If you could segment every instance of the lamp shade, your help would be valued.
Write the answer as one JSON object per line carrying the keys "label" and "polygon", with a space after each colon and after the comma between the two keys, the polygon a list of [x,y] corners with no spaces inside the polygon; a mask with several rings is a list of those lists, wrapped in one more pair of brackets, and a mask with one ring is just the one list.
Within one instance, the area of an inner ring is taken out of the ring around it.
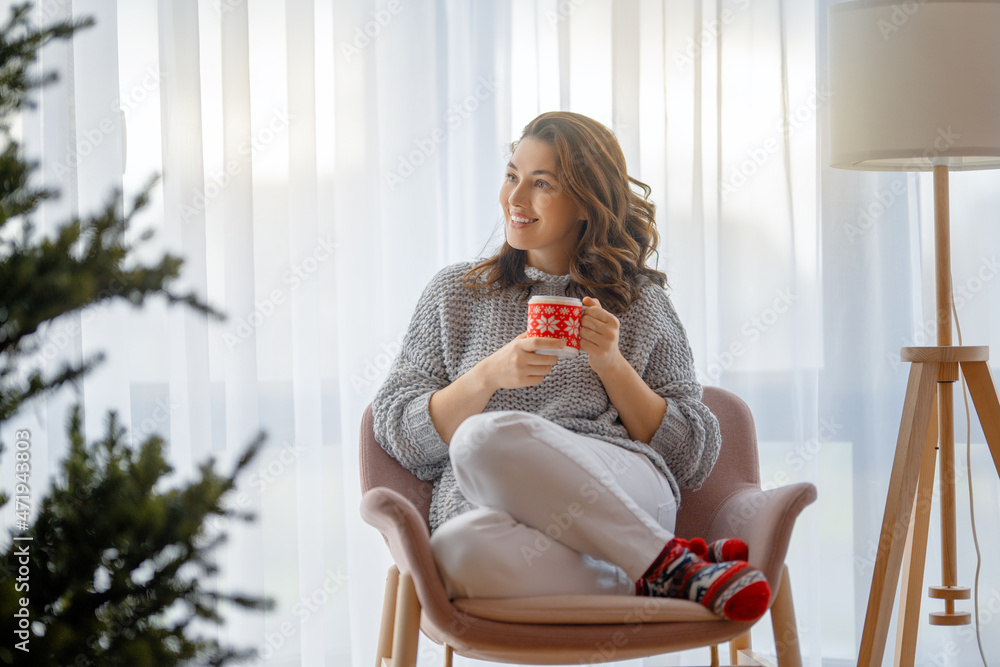
{"label": "lamp shade", "polygon": [[868,170],[926,171],[943,164],[953,170],[1000,168],[1000,0],[854,0],[829,7],[830,140],[831,162],[834,167]]}

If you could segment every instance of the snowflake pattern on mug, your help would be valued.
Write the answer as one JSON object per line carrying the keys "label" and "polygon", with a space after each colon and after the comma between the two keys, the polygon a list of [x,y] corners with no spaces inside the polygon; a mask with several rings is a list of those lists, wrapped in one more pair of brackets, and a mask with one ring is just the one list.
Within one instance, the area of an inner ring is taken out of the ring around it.
{"label": "snowflake pattern on mug", "polygon": [[537,327],[540,332],[545,333],[557,333],[559,330],[559,326],[560,320],[553,316],[541,315],[537,321]]}
{"label": "snowflake pattern on mug", "polygon": [[527,332],[529,337],[544,337],[561,339],[565,341],[567,348],[579,350],[580,317],[582,312],[582,306],[543,303],[529,304],[528,313]]}

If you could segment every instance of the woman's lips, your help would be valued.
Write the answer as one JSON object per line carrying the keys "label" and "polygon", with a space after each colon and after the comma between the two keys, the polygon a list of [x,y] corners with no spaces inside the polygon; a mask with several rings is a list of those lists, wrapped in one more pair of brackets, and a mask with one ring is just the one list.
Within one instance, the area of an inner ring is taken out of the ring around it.
{"label": "woman's lips", "polygon": [[512,228],[519,229],[527,227],[537,221],[537,218],[530,218],[516,214],[511,214],[510,219]]}

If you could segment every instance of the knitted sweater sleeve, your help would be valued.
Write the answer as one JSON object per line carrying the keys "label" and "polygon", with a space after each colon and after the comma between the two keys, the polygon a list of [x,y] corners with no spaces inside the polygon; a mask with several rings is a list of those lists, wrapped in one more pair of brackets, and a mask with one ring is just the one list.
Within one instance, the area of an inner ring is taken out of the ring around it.
{"label": "knitted sweater sleeve", "polygon": [[444,304],[445,278],[443,270],[431,280],[419,299],[399,352],[389,370],[386,378],[373,399],[372,406],[375,438],[387,452],[420,479],[427,481],[437,478],[448,461],[448,445],[444,443],[430,417],[429,401],[432,394],[450,384],[444,361],[444,343],[441,320]]}
{"label": "knitted sweater sleeve", "polygon": [[685,332],[667,295],[660,289],[649,287],[656,292],[650,314],[658,333],[642,377],[655,393],[667,401],[667,409],[660,426],[648,444],[662,456],[673,474],[680,488],[697,488],[706,480],[717,459],[721,440],[717,419],[701,401],[702,388],[696,377],[692,353]]}

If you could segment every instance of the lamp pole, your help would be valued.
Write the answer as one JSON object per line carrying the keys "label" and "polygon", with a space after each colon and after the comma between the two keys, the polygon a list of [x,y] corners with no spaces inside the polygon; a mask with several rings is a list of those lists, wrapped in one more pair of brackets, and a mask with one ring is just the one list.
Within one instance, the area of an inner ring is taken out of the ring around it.
{"label": "lamp pole", "polygon": [[[938,451],[940,476],[942,575],[942,585],[930,587],[928,594],[934,598],[945,599],[945,612],[931,612],[929,622],[934,625],[958,625],[971,623],[971,614],[967,612],[955,612],[954,601],[958,599],[968,599],[970,592],[968,587],[958,587],[955,488],[954,424],[953,384],[957,379],[957,363],[942,367],[937,387],[938,409]],[[953,298],[950,241],[949,167],[939,164],[933,167],[937,330],[938,347],[952,347]]]}

